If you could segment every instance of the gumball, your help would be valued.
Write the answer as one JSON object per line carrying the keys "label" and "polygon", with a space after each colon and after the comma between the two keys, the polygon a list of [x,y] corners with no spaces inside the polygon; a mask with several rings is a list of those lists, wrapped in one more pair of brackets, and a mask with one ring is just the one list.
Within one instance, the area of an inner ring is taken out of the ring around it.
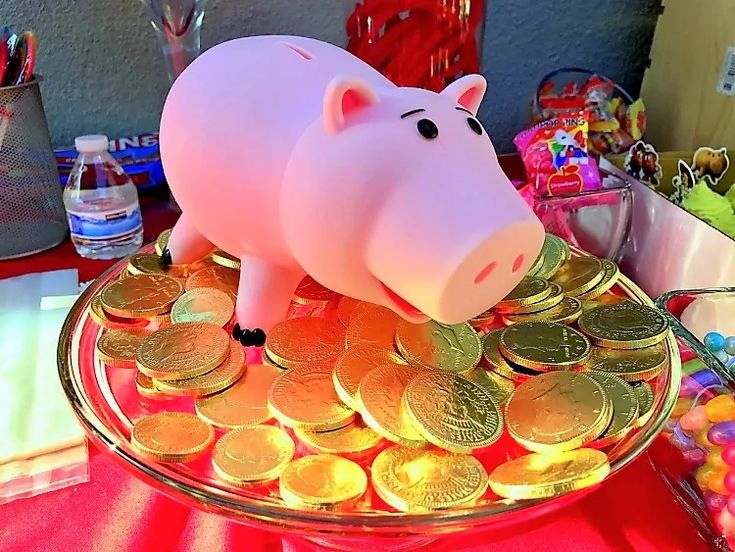
{"label": "gumball", "polygon": [[735,494],[735,472],[730,471],[725,474],[724,480],[724,485],[728,492],[728,494]]}
{"label": "gumball", "polygon": [[[694,435],[694,440],[696,444],[700,446],[708,449],[712,448],[714,444],[721,444],[710,442],[708,434],[711,427],[709,424],[707,426],[698,431]],[[722,423],[727,423],[726,421]],[[733,438],[735,439],[735,434]]]}
{"label": "gumball", "polygon": [[735,355],[735,336],[728,336],[725,340],[725,344],[724,349],[727,354],[731,355]]}
{"label": "gumball", "polygon": [[723,350],[719,350],[721,351],[715,351],[714,356],[724,364],[725,363],[730,359],[729,355]]}
{"label": "gumball", "polygon": [[705,369],[694,373],[689,376],[682,379],[680,390],[680,396],[692,396],[696,395],[705,388],[712,387],[718,385],[722,385],[720,378],[711,370]]}
{"label": "gumball", "polygon": [[721,468],[725,468],[728,466],[722,457],[723,448],[718,446],[714,446],[708,451],[707,458],[707,462],[712,465],[717,466]]}
{"label": "gumball", "polygon": [[677,400],[672,413],[672,417],[678,418],[687,413],[692,407],[694,401],[694,397],[679,397]]}
{"label": "gumball", "polygon": [[695,478],[697,483],[702,490],[707,490],[709,486],[709,482],[712,477],[722,470],[714,466],[705,463],[696,470],[695,474]]}
{"label": "gumball", "polygon": [[722,529],[723,534],[728,537],[732,537],[735,533],[735,517],[730,511],[729,504],[728,502],[728,507],[721,510],[719,515],[719,519],[720,525]]}
{"label": "gumball", "polygon": [[708,425],[708,420],[704,406],[696,406],[682,416],[679,421],[679,426],[689,434],[693,434],[701,430]]}
{"label": "gumball", "polygon": [[[731,491],[728,488],[725,483],[725,479],[729,473],[727,468],[722,470],[721,468],[711,476],[708,481],[708,488],[712,491],[724,495],[729,495]],[[704,465],[709,465],[708,463]],[[735,480],[732,481],[735,483]]]}
{"label": "gumball", "polygon": [[682,457],[688,467],[689,470],[693,470],[704,464],[707,458],[707,453],[703,450],[697,447],[696,447],[681,451]]}
{"label": "gumball", "polygon": [[724,349],[726,341],[723,335],[717,332],[710,332],[705,335],[704,339],[704,343],[707,348],[708,349],[713,352],[716,352]]}
{"label": "gumball", "polygon": [[721,422],[731,420],[735,420],[735,401],[731,395],[720,395],[713,398],[705,404],[705,412],[710,422]]}
{"label": "gumball", "polygon": [[682,363],[682,376],[688,376],[698,371],[709,368],[708,367],[705,362],[697,357]]}
{"label": "gumball", "polygon": [[713,424],[707,433],[707,438],[709,442],[715,445],[726,445],[735,442],[735,421],[726,421]]}
{"label": "gumball", "polygon": [[727,508],[731,515],[735,512],[735,496],[729,496],[727,502]]}
{"label": "gumball", "polygon": [[709,510],[718,512],[728,504],[728,496],[723,495],[713,492],[708,491],[704,493],[704,500]]}
{"label": "gumball", "polygon": [[726,464],[731,466],[735,466],[735,444],[731,444],[726,446],[723,450],[721,455],[723,460]]}

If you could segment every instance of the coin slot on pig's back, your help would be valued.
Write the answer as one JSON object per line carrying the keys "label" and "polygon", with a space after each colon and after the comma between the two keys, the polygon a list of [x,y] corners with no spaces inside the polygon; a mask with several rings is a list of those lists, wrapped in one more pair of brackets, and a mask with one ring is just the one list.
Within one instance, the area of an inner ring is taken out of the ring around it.
{"label": "coin slot on pig's back", "polygon": [[303,58],[308,61],[313,60],[313,54],[301,47],[293,44],[284,42],[283,44],[290,49],[299,56]]}

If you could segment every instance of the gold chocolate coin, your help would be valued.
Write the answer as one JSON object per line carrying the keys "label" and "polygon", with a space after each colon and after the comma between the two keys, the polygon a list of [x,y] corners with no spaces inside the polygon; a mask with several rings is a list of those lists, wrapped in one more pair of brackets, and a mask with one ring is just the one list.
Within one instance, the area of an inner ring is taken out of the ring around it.
{"label": "gold chocolate coin", "polygon": [[504,405],[516,387],[513,381],[494,372],[486,369],[480,366],[474,370],[464,375],[469,379],[482,386],[492,398],[497,405]]}
{"label": "gold chocolate coin", "polygon": [[230,350],[230,340],[226,331],[216,325],[205,323],[183,323],[170,326],[151,333],[140,345],[136,358],[136,364],[139,370],[153,379],[160,380],[182,379],[196,377],[212,370],[226,358]]}
{"label": "gold chocolate coin", "polygon": [[534,275],[539,278],[548,279],[555,275],[569,257],[569,247],[565,241],[551,234],[547,233],[543,245],[541,255],[544,257],[542,263]]}
{"label": "gold chocolate coin", "polygon": [[610,423],[604,431],[595,441],[593,445],[598,448],[604,448],[623,439],[636,424],[639,406],[634,392],[630,385],[617,376],[608,373],[596,371],[588,371],[584,374],[594,379],[602,386],[612,403],[612,418]]}
{"label": "gold chocolate coin", "polygon": [[494,469],[489,478],[489,486],[494,493],[500,496],[516,500],[527,499],[552,498],[599,483],[609,474],[610,468],[607,456],[601,451],[585,448],[576,450],[551,454],[530,454],[510,460]]}
{"label": "gold chocolate coin", "polygon": [[348,424],[354,419],[355,413],[339,400],[332,382],[332,365],[325,363],[314,363],[307,366],[292,368],[280,374],[273,383],[268,394],[268,404],[271,414],[284,425],[317,431],[325,431],[342,427]]}
{"label": "gold chocolate coin", "polygon": [[543,265],[544,261],[544,253],[542,249],[539,253],[533,264],[531,266],[528,271],[527,276],[536,276],[539,271]]}
{"label": "gold chocolate coin", "polygon": [[210,256],[213,261],[217,264],[224,267],[236,270],[236,271],[241,269],[241,260],[220,249],[215,249]]}
{"label": "gold chocolate coin", "polygon": [[346,327],[348,326],[353,312],[356,307],[361,304],[361,301],[347,296],[342,296],[337,305],[337,316],[342,325]]}
{"label": "gold chocolate coin", "polygon": [[272,418],[267,402],[268,391],[275,380],[283,371],[261,364],[248,366],[243,376],[233,385],[220,393],[195,399],[195,412],[205,421],[215,426],[225,428],[236,428],[246,426],[252,426],[266,422]]}
{"label": "gold chocolate coin", "polygon": [[333,359],[344,349],[345,335],[345,328],[336,322],[320,318],[304,317],[288,319],[276,324],[267,335],[265,346],[265,352],[272,361],[286,368],[290,368]]}
{"label": "gold chocolate coin", "polygon": [[215,473],[224,480],[233,484],[243,486],[267,483],[278,478],[293,457],[295,450],[294,442],[285,431],[277,427],[268,425],[257,425],[250,427],[244,427],[230,431],[221,437],[215,445],[212,457],[212,465]]}
{"label": "gold chocolate coin", "polygon": [[411,380],[421,374],[421,370],[411,366],[386,365],[375,368],[362,378],[359,386],[358,399],[360,406],[359,410],[366,424],[388,440],[408,446],[417,447],[422,447],[426,445],[426,441],[408,419],[403,410],[402,396],[406,387]]}
{"label": "gold chocolate coin", "polygon": [[521,322],[538,321],[544,321],[553,322],[561,324],[571,324],[575,322],[583,312],[581,301],[573,297],[564,297],[558,305],[548,309],[536,312],[525,314],[504,314],[503,321],[507,326]]}
{"label": "gold chocolate coin", "polygon": [[521,281],[507,296],[496,304],[494,308],[497,312],[514,312],[516,308],[533,304],[539,302],[549,295],[552,291],[548,281],[540,278],[526,276]]}
{"label": "gold chocolate coin", "polygon": [[560,285],[566,295],[575,297],[584,293],[594,288],[602,280],[604,273],[602,262],[594,257],[584,256],[582,257],[574,257],[568,260],[556,273],[553,278],[553,281]]}
{"label": "gold chocolate coin", "polygon": [[361,314],[350,321],[346,332],[345,341],[347,347],[352,347],[358,345],[367,345],[388,350],[393,350],[396,330],[400,317],[394,312],[388,308],[375,306],[375,307]]}
{"label": "gold chocolate coin", "polygon": [[352,503],[363,495],[367,488],[367,477],[363,469],[353,461],[338,456],[327,454],[305,456],[291,462],[281,474],[279,488],[281,496],[290,507],[335,510],[346,504]]}
{"label": "gold chocolate coin", "polygon": [[101,335],[96,344],[96,352],[99,359],[104,363],[110,366],[125,368],[135,368],[136,364],[135,360],[138,348],[142,342],[151,332],[142,329],[133,328],[125,329],[107,330]]}
{"label": "gold chocolate coin", "polygon": [[169,311],[173,304],[183,292],[183,286],[179,280],[165,275],[157,274],[141,274],[130,276],[124,279],[111,282],[104,287],[100,294],[101,305],[107,313],[125,318],[141,318],[158,315]]}
{"label": "gold chocolate coin", "polygon": [[264,351],[261,357],[261,362],[265,365],[269,367],[277,369],[280,372],[282,372],[287,369],[287,368],[280,365],[274,361],[268,356],[267,351]]}
{"label": "gold chocolate coin", "polygon": [[138,420],[133,426],[131,434],[131,444],[134,449],[144,456],[159,462],[187,462],[200,456],[211,444],[214,438],[214,432],[212,428],[194,415],[178,412],[160,412]]}
{"label": "gold chocolate coin", "polygon": [[480,461],[471,455],[457,454],[443,450],[429,449],[413,449],[394,445],[380,452],[372,463],[371,472],[371,481],[376,492],[384,501],[399,511],[408,512],[424,512],[470,505],[483,495],[487,487],[487,473]]}
{"label": "gold chocolate coin", "polygon": [[470,324],[444,325],[432,320],[423,324],[413,324],[402,319],[398,324],[395,338],[398,349],[411,364],[420,367],[437,369],[455,373],[463,373],[468,372],[476,367],[482,355],[482,345],[478,334]]}
{"label": "gold chocolate coin", "polygon": [[[515,375],[514,369],[506,360],[502,355],[499,348],[500,336],[505,329],[501,328],[489,332],[483,339],[483,353],[485,361],[489,364],[492,370],[504,378],[512,379]],[[468,373],[476,371],[474,370]]]}
{"label": "gold chocolate coin", "polygon": [[406,365],[405,361],[398,355],[391,351],[366,345],[359,345],[345,350],[338,356],[333,373],[333,383],[338,396],[345,404],[354,410],[359,410],[359,404],[357,399],[359,384],[363,377],[374,368],[385,365]]}
{"label": "gold chocolate coin", "polygon": [[147,274],[162,274],[177,278],[184,277],[184,268],[178,265],[164,266],[159,255],[153,254],[138,253],[131,256],[128,261],[127,270],[130,275]]}
{"label": "gold chocolate coin", "polygon": [[312,277],[308,275],[302,279],[294,293],[293,301],[298,304],[305,305],[326,305],[329,301],[337,296],[337,294],[315,281]]}
{"label": "gold chocolate coin", "polygon": [[536,452],[555,452],[577,448],[597,437],[609,423],[611,415],[608,396],[600,384],[586,374],[564,371],[556,371],[542,374],[528,380],[516,388],[506,405],[505,418],[510,435],[523,447]]}
{"label": "gold chocolate coin", "polygon": [[155,242],[154,247],[156,254],[160,256],[163,252],[163,250],[167,247],[170,236],[172,231],[171,227],[161,232],[157,238]]}
{"label": "gold chocolate coin", "polygon": [[603,305],[609,305],[618,304],[624,302],[633,302],[629,298],[621,296],[609,292],[590,300],[580,299],[582,303],[583,313]]}
{"label": "gold chocolate coin", "polygon": [[105,312],[102,306],[100,296],[96,295],[90,302],[89,311],[90,317],[100,326],[107,329],[142,328],[148,325],[149,321],[144,318],[123,318],[112,315]]}
{"label": "gold chocolate coin", "polygon": [[221,326],[225,326],[230,320],[234,312],[234,303],[228,294],[220,290],[212,288],[196,288],[184,293],[173,305],[170,316],[173,323],[194,322],[206,322]]}
{"label": "gold chocolate coin", "polygon": [[228,388],[241,378],[246,369],[244,350],[238,342],[231,341],[229,351],[229,356],[218,366],[209,372],[191,378],[171,380],[159,380],[154,378],[154,385],[161,391],[170,395],[199,397],[216,393]]}
{"label": "gold chocolate coin", "polygon": [[374,448],[382,441],[382,437],[374,431],[361,423],[354,422],[344,427],[330,431],[318,432],[297,429],[293,432],[308,448],[315,452],[333,454],[354,454],[363,453]]}
{"label": "gold chocolate coin", "polygon": [[637,422],[638,427],[641,427],[647,423],[653,414],[653,408],[655,399],[653,391],[650,385],[645,382],[638,382],[640,383],[631,384],[639,404],[639,414]]}
{"label": "gold chocolate coin", "polygon": [[514,309],[512,314],[517,315],[533,313],[549,309],[560,304],[565,297],[561,286],[553,282],[549,282],[550,292],[548,296],[538,302],[518,307]]}
{"label": "gold chocolate coin", "polygon": [[186,280],[185,286],[187,291],[198,288],[212,288],[220,290],[228,294],[232,301],[236,301],[239,282],[239,271],[222,266],[213,266],[198,271],[190,275]]}
{"label": "gold chocolate coin", "polygon": [[614,286],[618,279],[620,273],[617,264],[607,259],[600,259],[603,267],[603,276],[601,280],[593,289],[578,296],[579,300],[591,300],[603,295]]}
{"label": "gold chocolate coin", "polygon": [[588,368],[614,374],[628,382],[641,381],[648,381],[655,378],[663,371],[667,361],[667,354],[664,344],[660,343],[653,346],[639,349],[627,350],[594,347],[590,358],[587,364]]}
{"label": "gold chocolate coin", "polygon": [[501,353],[510,361],[527,368],[540,371],[570,369],[582,366],[589,356],[591,351],[591,345],[584,335],[570,327],[557,323],[537,321],[519,323],[506,328],[500,335],[499,346]]}
{"label": "gold chocolate coin", "polygon": [[141,396],[152,399],[159,400],[165,400],[172,399],[173,397],[165,394],[156,389],[152,379],[138,371],[135,379],[136,389]]}
{"label": "gold chocolate coin", "polygon": [[487,391],[480,385],[464,377],[448,373],[432,371],[422,374],[411,380],[406,387],[403,397],[404,409],[413,425],[426,440],[435,445],[453,452],[468,453],[474,449],[492,444],[500,437],[503,427],[503,418],[498,406]]}
{"label": "gold chocolate coin", "polygon": [[655,308],[627,301],[614,305],[601,306],[585,313],[579,319],[579,327],[590,339],[594,343],[599,346],[617,349],[637,349],[651,346],[663,341],[668,334],[669,326],[667,321],[661,313]]}

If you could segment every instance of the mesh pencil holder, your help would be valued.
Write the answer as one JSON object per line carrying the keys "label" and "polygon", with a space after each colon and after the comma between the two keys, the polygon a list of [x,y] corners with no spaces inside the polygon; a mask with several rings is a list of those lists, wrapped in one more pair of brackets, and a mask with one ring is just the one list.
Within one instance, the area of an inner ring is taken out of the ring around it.
{"label": "mesh pencil holder", "polygon": [[62,192],[39,87],[37,79],[25,84],[0,88],[0,260],[29,255],[52,247],[63,241],[68,231],[62,197]]}

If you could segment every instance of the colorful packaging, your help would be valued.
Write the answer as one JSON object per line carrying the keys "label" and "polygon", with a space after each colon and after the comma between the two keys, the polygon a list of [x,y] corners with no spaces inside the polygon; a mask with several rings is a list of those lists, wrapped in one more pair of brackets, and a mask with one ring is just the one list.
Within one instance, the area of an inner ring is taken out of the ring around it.
{"label": "colorful packaging", "polygon": [[[151,133],[110,140],[109,151],[121,166],[139,190],[155,189],[163,185],[165,180],[160,159],[158,133]],[[70,172],[78,155],[77,149],[71,148],[54,149],[62,186],[66,184]]]}
{"label": "colorful packaging", "polygon": [[536,196],[544,196],[567,195],[602,188],[601,181],[596,162],[587,154],[588,140],[588,117],[586,112],[582,111],[571,114],[561,115],[553,117],[519,133],[515,138],[514,142],[523,160],[529,180]]}

